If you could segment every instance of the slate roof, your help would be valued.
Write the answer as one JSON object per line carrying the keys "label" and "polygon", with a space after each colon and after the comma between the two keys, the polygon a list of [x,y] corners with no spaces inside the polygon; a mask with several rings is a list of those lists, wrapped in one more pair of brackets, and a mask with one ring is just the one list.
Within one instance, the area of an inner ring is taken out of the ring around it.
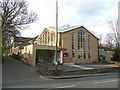
{"label": "slate roof", "polygon": [[35,39],[39,36],[37,36],[33,38],[25,37],[14,37],[14,42],[25,42],[31,40],[37,40]]}

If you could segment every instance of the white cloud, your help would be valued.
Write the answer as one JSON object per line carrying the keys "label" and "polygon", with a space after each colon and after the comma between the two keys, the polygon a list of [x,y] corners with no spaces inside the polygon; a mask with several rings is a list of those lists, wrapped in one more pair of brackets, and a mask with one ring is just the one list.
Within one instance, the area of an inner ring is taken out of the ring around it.
{"label": "white cloud", "polygon": [[[107,22],[107,20],[112,20],[117,19],[118,15],[117,4],[118,0],[83,0],[58,0],[59,2],[59,26],[66,24],[75,25],[80,25],[84,24],[87,27],[95,32],[96,32],[97,36],[98,34],[102,34],[104,35],[109,32],[109,28]],[[39,18],[39,20],[35,23],[31,25],[30,30],[23,31],[22,34],[24,36],[28,36],[33,37],[41,33],[43,29],[43,27],[50,26],[55,26],[55,16],[56,12],[55,7],[56,6],[55,4],[56,0],[27,0],[27,1],[29,4],[29,10],[31,10],[37,13]]]}

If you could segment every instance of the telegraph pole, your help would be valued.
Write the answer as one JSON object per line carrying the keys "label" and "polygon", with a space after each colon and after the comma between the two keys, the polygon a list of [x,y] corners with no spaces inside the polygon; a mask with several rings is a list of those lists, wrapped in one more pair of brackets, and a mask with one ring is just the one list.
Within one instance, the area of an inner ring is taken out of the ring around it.
{"label": "telegraph pole", "polygon": [[118,3],[118,47],[119,59],[118,61],[120,61],[120,0]]}
{"label": "telegraph pole", "polygon": [[57,69],[58,62],[57,57],[58,45],[58,0],[56,0],[56,44],[55,57],[56,61],[55,62],[55,66],[56,74],[58,74]]}

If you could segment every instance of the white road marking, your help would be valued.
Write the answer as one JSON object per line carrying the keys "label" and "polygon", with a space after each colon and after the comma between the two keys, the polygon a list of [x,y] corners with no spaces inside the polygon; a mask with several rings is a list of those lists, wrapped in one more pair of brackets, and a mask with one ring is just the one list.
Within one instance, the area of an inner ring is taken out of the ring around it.
{"label": "white road marking", "polygon": [[98,82],[94,82],[94,84],[106,83],[111,82],[115,82],[119,80],[110,80],[108,81],[104,81]]}
{"label": "white road marking", "polygon": [[58,88],[66,88],[75,87],[77,85],[69,85],[71,86],[67,86],[55,87]]}

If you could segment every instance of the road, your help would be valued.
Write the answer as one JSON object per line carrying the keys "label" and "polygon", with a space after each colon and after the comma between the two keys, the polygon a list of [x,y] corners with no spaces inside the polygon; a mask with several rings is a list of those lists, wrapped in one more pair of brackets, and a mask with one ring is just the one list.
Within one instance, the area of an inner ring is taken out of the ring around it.
{"label": "road", "polygon": [[81,78],[65,79],[53,79],[55,80],[51,79],[42,80],[40,79],[29,79],[19,80],[11,81],[3,83],[3,88],[118,88],[118,75],[116,73],[113,75],[103,76],[87,77]]}
{"label": "road", "polygon": [[3,57],[4,61],[3,65],[2,66],[2,71],[3,69],[2,74],[3,72],[2,77],[3,75],[2,80],[2,88],[118,88],[118,74],[116,73],[111,75],[101,76],[88,77],[80,78],[64,79],[48,79],[43,77],[43,78],[38,77],[41,76],[37,73],[35,68],[27,65],[22,62],[9,57]]}

